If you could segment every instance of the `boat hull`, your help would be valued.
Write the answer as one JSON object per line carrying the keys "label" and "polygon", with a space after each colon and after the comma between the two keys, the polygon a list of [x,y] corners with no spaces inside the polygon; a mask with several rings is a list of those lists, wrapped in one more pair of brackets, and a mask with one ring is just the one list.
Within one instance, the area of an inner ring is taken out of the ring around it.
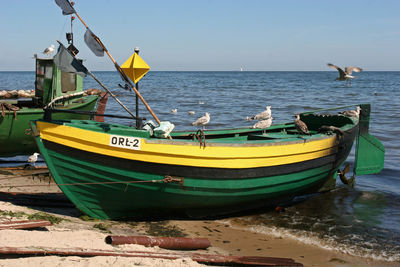
{"label": "boat hull", "polygon": [[[34,138],[32,138],[31,130],[28,123],[33,120],[38,120],[43,118],[44,112],[42,108],[23,107],[14,114],[14,112],[10,111],[5,112],[5,116],[0,116],[0,142],[1,146],[0,151],[0,157],[9,157],[19,155],[27,155],[38,151]],[[82,111],[92,111],[95,109],[99,96],[97,95],[90,95],[92,96],[87,96],[77,103],[67,104],[61,108],[66,109]],[[84,115],[65,113],[57,113],[53,115],[55,119],[65,120],[72,119],[89,119],[89,115]]]}
{"label": "boat hull", "polygon": [[[235,212],[279,204],[296,196],[318,191],[329,179],[336,178],[336,171],[348,156],[358,129],[356,125],[348,130],[339,139],[336,135],[282,142],[262,141],[246,142],[242,145],[209,142],[206,147],[199,147],[198,143],[175,140],[151,140],[143,137],[141,150],[129,150],[121,148],[110,147],[108,141],[113,132],[113,127],[99,131],[96,123],[90,122],[72,127],[64,124],[56,124],[36,121],[38,133],[36,140],[39,148],[57,184],[70,200],[83,212],[92,217],[103,219],[122,219],[136,217],[161,216],[176,214],[187,214],[191,216],[210,216]],[[243,166],[238,162],[246,162]]]}

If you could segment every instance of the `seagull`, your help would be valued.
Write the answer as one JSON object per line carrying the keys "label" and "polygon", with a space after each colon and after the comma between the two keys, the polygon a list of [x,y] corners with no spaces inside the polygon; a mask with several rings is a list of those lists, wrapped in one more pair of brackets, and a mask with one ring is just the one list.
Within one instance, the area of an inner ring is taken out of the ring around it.
{"label": "seagull", "polygon": [[190,115],[194,115],[195,113],[195,111],[188,111],[189,116]]}
{"label": "seagull", "polygon": [[248,121],[255,120],[265,120],[270,118],[271,116],[271,106],[266,106],[266,110],[265,110],[262,112],[252,117],[246,117],[247,122]]}
{"label": "seagull", "polygon": [[191,124],[194,126],[198,126],[197,125],[203,126],[203,130],[205,129],[205,125],[209,123],[210,119],[210,114],[207,112],[206,111],[205,115],[199,118]]}
{"label": "seagull", "polygon": [[273,118],[274,117],[269,117],[269,118],[265,120],[261,120],[256,123],[252,126],[252,128],[263,129],[265,129],[271,126]]}
{"label": "seagull", "polygon": [[335,69],[338,70],[340,76],[336,78],[336,80],[345,81],[347,82],[350,81],[350,86],[351,84],[351,79],[355,78],[355,76],[351,76],[352,72],[361,72],[362,70],[362,68],[349,66],[345,67],[345,71],[344,71],[339,67],[330,63],[326,64],[330,67]]}
{"label": "seagull", "polygon": [[27,162],[29,163],[33,163],[33,166],[35,166],[35,162],[37,161],[39,153],[36,152],[30,156],[29,157]]}
{"label": "seagull", "polygon": [[297,114],[293,117],[295,117],[294,123],[296,128],[297,129],[299,133],[304,134],[310,135],[310,133],[307,126],[304,122],[300,120],[300,118],[299,114]]}
{"label": "seagull", "polygon": [[55,51],[55,47],[52,43],[48,48],[45,49],[42,53],[48,56],[49,56]]}
{"label": "seagull", "polygon": [[176,109],[171,109],[171,113],[176,114],[177,114],[178,109],[174,108]]}
{"label": "seagull", "polygon": [[354,117],[359,118],[359,114],[360,114],[361,109],[359,106],[355,109],[357,110],[349,110],[341,112],[339,113],[341,114],[348,117]]}

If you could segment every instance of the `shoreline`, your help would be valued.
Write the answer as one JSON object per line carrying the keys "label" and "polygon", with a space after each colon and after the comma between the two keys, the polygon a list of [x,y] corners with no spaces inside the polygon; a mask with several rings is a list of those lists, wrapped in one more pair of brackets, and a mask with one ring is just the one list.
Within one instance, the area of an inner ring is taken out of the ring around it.
{"label": "shoreline", "polygon": [[[112,246],[105,243],[104,238],[107,234],[118,235],[136,235],[197,237],[208,238],[211,243],[211,247],[205,250],[189,251],[193,253],[242,256],[256,256],[290,258],[306,266],[325,266],[329,267],[348,266],[377,266],[387,267],[398,266],[399,262],[382,261],[350,255],[345,253],[320,247],[312,244],[308,244],[287,236],[277,233],[267,233],[248,228],[233,217],[225,219],[211,220],[192,220],[188,219],[151,221],[136,221],[124,222],[93,220],[83,216],[75,207],[66,207],[62,208],[52,207],[29,208],[24,206],[13,204],[12,201],[0,199],[0,221],[20,220],[25,219],[27,215],[40,213],[62,219],[60,223],[47,227],[44,231],[6,230],[0,230],[0,247],[38,247],[43,246],[55,248],[74,247],[121,250],[125,251],[129,250],[175,252],[177,251],[133,245]],[[203,266],[189,259],[179,260],[152,260],[147,258],[101,257],[84,258],[73,256],[66,257],[54,256],[39,257],[9,258],[0,257],[0,265],[22,265],[29,262],[34,262],[38,265],[54,263],[61,264],[61,266],[94,264],[102,266],[107,266],[113,263],[122,265],[127,264],[139,264],[143,266]],[[22,171],[4,170],[0,171],[1,192],[42,193],[59,193],[60,191],[44,173],[42,169],[29,170],[30,176]]]}

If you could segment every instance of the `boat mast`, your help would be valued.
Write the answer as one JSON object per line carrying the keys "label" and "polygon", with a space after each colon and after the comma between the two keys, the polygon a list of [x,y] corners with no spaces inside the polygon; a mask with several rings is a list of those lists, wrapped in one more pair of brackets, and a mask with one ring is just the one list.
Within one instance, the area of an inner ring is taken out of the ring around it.
{"label": "boat mast", "polygon": [[[136,88],[129,80],[129,79],[123,71],[119,64],[118,64],[104,45],[98,37],[92,33],[92,36],[96,42],[100,45],[113,63],[117,70],[120,74],[124,81],[136,94],[140,99],[150,113],[159,125],[161,123],[160,121],[146,101]],[[89,29],[88,25],[85,23],[78,13],[74,9],[74,13],[78,19],[82,22],[86,29]]]}
{"label": "boat mast", "polygon": [[[70,32],[67,32],[66,34],[66,38],[69,45],[68,49],[75,55],[76,55],[80,52],[79,51],[73,44],[74,40],[73,39],[73,23],[75,19],[75,15],[74,17],[71,13],[70,24]],[[71,2],[71,6],[73,6],[75,3],[76,2]]]}
{"label": "boat mast", "polygon": [[[66,33],[66,37],[68,44],[73,45],[73,21],[75,18],[72,14],[70,20],[70,25],[71,31]],[[72,6],[76,3],[72,2],[71,1],[71,6]]]}
{"label": "boat mast", "polygon": [[[69,44],[73,45],[73,22],[75,18],[72,14],[71,17],[70,23],[71,27],[70,25],[71,29],[71,43]],[[74,3],[73,1],[71,4]]]}
{"label": "boat mast", "polygon": [[[136,118],[139,118],[139,99],[138,94],[135,94],[136,100]],[[137,129],[141,129],[142,127],[141,123],[142,124],[140,120],[136,120],[136,127]],[[139,55],[139,51],[140,51],[139,47],[135,47],[134,52],[138,55]],[[136,88],[139,93],[139,80],[135,85]]]}

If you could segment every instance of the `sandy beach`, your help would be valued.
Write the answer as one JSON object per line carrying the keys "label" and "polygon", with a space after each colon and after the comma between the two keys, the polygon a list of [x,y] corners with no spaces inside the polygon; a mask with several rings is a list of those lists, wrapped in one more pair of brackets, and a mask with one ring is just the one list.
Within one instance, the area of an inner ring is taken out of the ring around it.
{"label": "sandy beach", "polygon": [[[73,248],[107,250],[122,252],[127,251],[133,251],[173,253],[178,252],[154,247],[146,247],[138,245],[109,245],[104,242],[106,235],[139,235],[185,237],[199,237],[208,238],[211,243],[211,247],[205,250],[188,251],[184,253],[195,253],[223,255],[276,257],[291,258],[305,266],[398,266],[397,262],[387,262],[358,257],[308,244],[276,232],[267,233],[248,228],[233,217],[215,220],[192,220],[188,219],[149,221],[137,221],[123,222],[92,220],[83,215],[73,207],[29,207],[20,204],[16,204],[15,200],[8,200],[3,197],[0,201],[0,222],[23,220],[36,215],[45,215],[56,219],[54,224],[37,230],[0,230],[0,247],[33,248],[43,247],[50,248]],[[140,257],[100,256],[92,257],[62,256],[43,256],[18,258],[14,257],[0,256],[0,266],[71,266],[126,266],[130,265],[149,266],[204,266],[188,258],[171,260]],[[46,169],[38,169],[28,172],[1,169],[0,174],[1,192],[60,193],[58,187],[51,181],[46,173]]]}

